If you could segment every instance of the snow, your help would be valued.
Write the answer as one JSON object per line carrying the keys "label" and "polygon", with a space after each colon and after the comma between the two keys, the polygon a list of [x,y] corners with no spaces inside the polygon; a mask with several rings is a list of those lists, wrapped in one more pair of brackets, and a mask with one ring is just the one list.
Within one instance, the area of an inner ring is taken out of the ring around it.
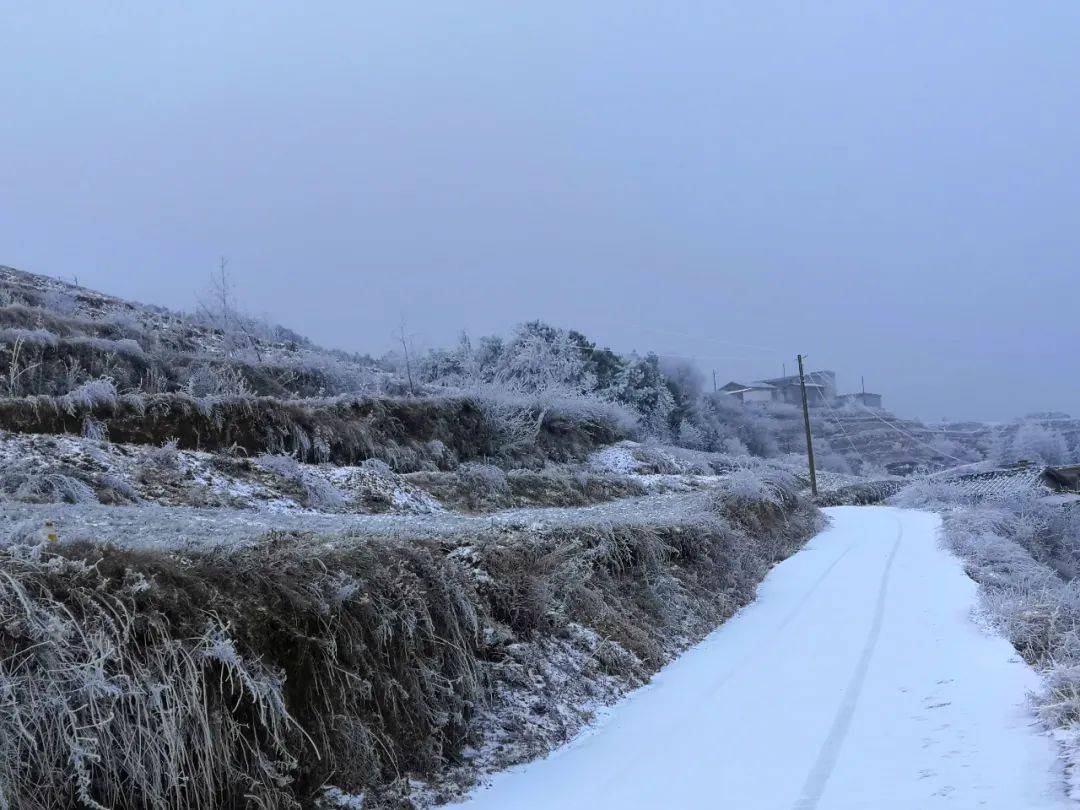
{"label": "snow", "polygon": [[985,808],[1016,810],[1069,807],[1056,743],[1035,725],[1024,696],[1039,680],[1004,639],[990,634],[973,619],[977,587],[938,542],[940,519],[932,514],[884,507],[839,507],[827,510],[833,523],[795,556],[777,566],[762,585],[756,601],[613,710],[594,729],[544,760],[495,776],[494,783],[460,806],[469,810],[554,808],[590,810],[722,806],[750,810]]}

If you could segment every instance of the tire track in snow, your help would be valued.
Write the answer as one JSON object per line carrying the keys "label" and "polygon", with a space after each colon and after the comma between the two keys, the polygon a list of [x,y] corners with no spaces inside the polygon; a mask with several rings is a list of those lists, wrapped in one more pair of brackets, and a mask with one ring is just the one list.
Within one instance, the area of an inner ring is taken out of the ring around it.
{"label": "tire track in snow", "polygon": [[863,649],[849,682],[829,733],[803,786],[800,797],[794,806],[794,810],[816,810],[838,760],[840,751],[849,728],[883,624],[889,579],[894,561],[903,537],[902,522],[897,519],[897,535],[886,562],[880,582],[873,621]]}

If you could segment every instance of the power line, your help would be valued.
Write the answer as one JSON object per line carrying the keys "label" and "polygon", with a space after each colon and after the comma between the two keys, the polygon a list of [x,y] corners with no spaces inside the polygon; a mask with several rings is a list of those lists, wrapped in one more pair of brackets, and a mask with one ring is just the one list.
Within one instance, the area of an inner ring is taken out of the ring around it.
{"label": "power line", "polygon": [[715,343],[777,354],[782,353],[776,348],[738,342],[692,334],[675,330],[661,329],[640,324],[634,324],[625,322],[609,321],[610,324],[632,329],[688,338],[695,340]]}
{"label": "power line", "polygon": [[970,460],[960,458],[934,447],[911,434],[897,427],[886,420],[874,411],[859,403],[859,407],[879,420],[895,431],[917,443],[938,454],[959,462],[962,464],[971,464]]}
{"label": "power line", "polygon": [[702,360],[740,361],[745,359],[745,357],[737,356],[701,355],[685,355],[672,353],[658,352],[651,352],[659,357],[679,359],[691,361]]}
{"label": "power line", "polygon": [[[867,460],[858,449],[851,438],[848,434],[828,399],[829,398],[822,396],[823,399],[834,421],[856,454],[864,464],[868,463]],[[813,379],[816,379],[819,385],[823,385],[820,378],[813,372],[808,372]]]}

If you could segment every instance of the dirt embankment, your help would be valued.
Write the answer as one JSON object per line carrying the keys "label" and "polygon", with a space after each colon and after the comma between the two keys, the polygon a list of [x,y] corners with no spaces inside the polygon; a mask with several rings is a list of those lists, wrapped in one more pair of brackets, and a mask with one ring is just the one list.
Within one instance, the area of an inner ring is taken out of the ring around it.
{"label": "dirt embankment", "polygon": [[465,397],[387,398],[352,397],[329,400],[283,401],[268,397],[193,398],[182,393],[119,396],[100,402],[84,403],[65,397],[35,396],[0,400],[0,428],[20,433],[83,434],[90,420],[114,442],[160,445],[175,439],[181,449],[241,452],[251,456],[266,453],[285,453],[304,461],[355,464],[368,459],[380,459],[399,472],[427,469],[453,469],[458,463],[474,459],[513,460],[517,465],[579,460],[595,449],[625,437],[621,426],[600,420],[582,420],[548,411],[536,415],[536,427],[528,443],[508,449],[503,422],[481,403]]}

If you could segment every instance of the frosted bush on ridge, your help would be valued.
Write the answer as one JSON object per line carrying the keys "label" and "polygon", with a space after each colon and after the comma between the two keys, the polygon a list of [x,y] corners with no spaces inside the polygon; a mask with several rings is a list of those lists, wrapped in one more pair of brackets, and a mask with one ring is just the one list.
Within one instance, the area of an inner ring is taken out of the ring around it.
{"label": "frosted bush on ridge", "polygon": [[287,479],[300,487],[305,495],[305,505],[316,510],[330,511],[342,508],[346,502],[345,495],[331,483],[316,473],[309,470],[292,456],[280,455],[262,455],[256,461],[259,465]]}
{"label": "frosted bush on ridge", "polygon": [[80,385],[75,389],[62,397],[67,411],[73,414],[79,409],[92,409],[102,406],[114,406],[117,401],[117,391],[114,381],[106,376],[94,379],[88,380]]}
{"label": "frosted bush on ridge", "polygon": [[724,482],[720,497],[723,502],[734,504],[745,504],[768,503],[778,507],[796,498],[797,486],[794,477],[779,470],[764,471],[751,469],[740,469],[731,473]]}

